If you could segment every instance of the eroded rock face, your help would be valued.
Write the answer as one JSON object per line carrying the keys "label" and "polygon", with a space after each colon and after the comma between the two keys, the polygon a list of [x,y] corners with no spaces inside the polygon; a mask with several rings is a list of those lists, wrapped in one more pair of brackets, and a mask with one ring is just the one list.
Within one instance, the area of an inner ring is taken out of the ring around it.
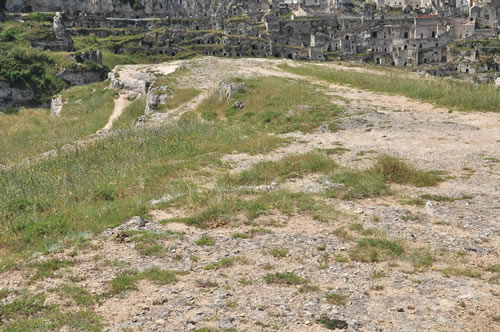
{"label": "eroded rock face", "polygon": [[12,87],[9,83],[0,81],[0,111],[6,108],[20,105],[31,101],[35,99],[35,95],[34,91],[30,90],[19,89],[15,87]]}
{"label": "eroded rock face", "polygon": [[96,82],[102,81],[106,76],[101,72],[93,71],[83,71],[79,72],[79,71],[66,70],[56,75],[57,77],[68,83],[73,86],[76,85],[83,85],[91,83]]}
{"label": "eroded rock face", "polygon": [[148,91],[147,95],[145,112],[146,116],[156,112],[159,105],[162,105],[166,103],[168,99],[168,89],[165,85],[160,87],[152,88]]}
{"label": "eroded rock face", "polygon": [[134,70],[133,66],[117,66],[112,72],[108,73],[108,79],[110,82],[110,89],[121,89],[129,95],[134,96],[145,95],[151,85],[156,79],[155,75],[151,73],[138,71]]}
{"label": "eroded rock face", "polygon": [[165,0],[142,0],[139,7],[132,8],[129,1],[105,0],[81,0],[77,1],[57,0],[6,0],[6,9],[12,12],[31,11],[54,12],[61,11],[73,16],[86,15],[111,15],[115,17],[120,17],[124,16],[133,17],[149,17],[153,16],[160,17],[182,17],[197,16],[222,17],[237,16],[249,11],[258,11],[262,9],[268,9],[269,5],[268,1],[248,0],[238,4],[233,0],[206,0],[202,1],[192,0],[177,1]]}

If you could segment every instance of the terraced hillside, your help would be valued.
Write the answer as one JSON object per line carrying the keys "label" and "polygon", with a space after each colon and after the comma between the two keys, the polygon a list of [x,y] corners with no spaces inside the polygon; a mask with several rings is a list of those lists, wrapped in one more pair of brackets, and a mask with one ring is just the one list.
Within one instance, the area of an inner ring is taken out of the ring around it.
{"label": "terraced hillside", "polygon": [[237,59],[205,57],[153,65],[116,66],[109,82],[68,89],[62,93],[60,114],[51,117],[48,110],[24,109],[15,114],[0,114],[0,167],[0,329],[7,331],[59,330],[64,331],[299,331],[500,331],[500,200],[500,91],[492,86],[475,86],[467,83],[416,76],[398,70],[351,66],[339,63],[319,64],[267,59]]}

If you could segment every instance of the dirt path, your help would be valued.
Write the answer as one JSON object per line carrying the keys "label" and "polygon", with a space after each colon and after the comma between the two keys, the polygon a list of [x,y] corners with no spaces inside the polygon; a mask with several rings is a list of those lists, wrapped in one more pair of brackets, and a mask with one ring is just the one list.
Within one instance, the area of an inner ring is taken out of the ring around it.
{"label": "dirt path", "polygon": [[111,130],[114,122],[120,117],[124,110],[130,103],[130,101],[127,94],[124,93],[120,93],[118,97],[118,98],[115,99],[113,112],[112,113],[107,123],[106,124],[102,129],[102,131],[107,131]]}

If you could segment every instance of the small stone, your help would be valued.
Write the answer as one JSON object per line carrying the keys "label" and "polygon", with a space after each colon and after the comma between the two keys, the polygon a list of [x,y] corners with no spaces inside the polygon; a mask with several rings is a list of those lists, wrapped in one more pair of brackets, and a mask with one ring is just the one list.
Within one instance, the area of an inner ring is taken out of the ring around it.
{"label": "small stone", "polygon": [[239,101],[238,101],[234,103],[232,107],[232,108],[237,109],[243,109],[244,107],[244,106],[243,102]]}

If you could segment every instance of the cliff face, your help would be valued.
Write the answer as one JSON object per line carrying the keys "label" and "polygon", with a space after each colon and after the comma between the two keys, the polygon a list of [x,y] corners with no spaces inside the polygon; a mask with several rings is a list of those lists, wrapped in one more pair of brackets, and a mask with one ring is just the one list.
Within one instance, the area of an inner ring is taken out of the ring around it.
{"label": "cliff face", "polygon": [[76,0],[72,1],[66,0],[6,0],[6,9],[11,12],[28,12],[32,11],[53,12],[59,11],[64,12],[70,15],[86,14],[99,15],[104,15],[112,17],[184,17],[197,16],[226,17],[239,15],[245,13],[250,13],[269,8],[269,4],[267,0],[247,0],[243,1],[231,0],[135,0],[136,6],[131,6],[135,1],[123,0]]}

